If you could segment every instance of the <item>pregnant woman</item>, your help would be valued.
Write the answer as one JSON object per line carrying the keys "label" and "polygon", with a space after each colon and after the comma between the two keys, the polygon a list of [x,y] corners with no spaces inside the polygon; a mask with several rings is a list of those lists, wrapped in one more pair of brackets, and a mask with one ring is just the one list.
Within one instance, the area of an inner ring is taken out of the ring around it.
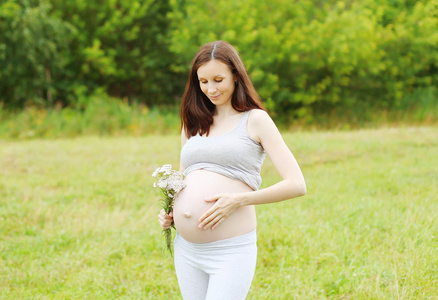
{"label": "pregnant woman", "polygon": [[[181,191],[175,200],[173,212],[168,215],[162,210],[158,216],[160,224],[163,229],[169,228],[174,221],[177,231],[174,246],[175,268],[183,300],[244,299],[249,291],[254,274],[257,258],[255,205],[277,202],[304,195],[306,191],[305,181],[297,162],[285,143],[276,126],[265,110],[237,51],[225,41],[216,41],[203,46],[193,59],[188,81],[182,102],[181,111],[182,130],[181,137],[181,170],[185,175],[186,188]],[[261,181],[260,170],[267,153],[283,180],[271,186],[260,190]]]}

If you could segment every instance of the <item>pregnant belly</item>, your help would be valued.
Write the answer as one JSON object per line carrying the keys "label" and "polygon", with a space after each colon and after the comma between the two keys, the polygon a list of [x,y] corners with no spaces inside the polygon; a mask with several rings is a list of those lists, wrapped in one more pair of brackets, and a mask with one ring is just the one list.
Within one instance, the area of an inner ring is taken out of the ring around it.
{"label": "pregnant belly", "polygon": [[184,239],[194,243],[205,243],[220,240],[237,236],[250,232],[256,228],[256,218],[254,206],[244,206],[237,209],[217,227],[213,230],[210,229],[206,230],[198,228],[199,223],[198,220],[200,216],[212,206],[214,202],[208,203],[204,200],[208,197],[221,193],[235,193],[252,191],[252,189],[244,183],[219,174],[203,170],[190,172],[185,179],[186,186],[179,194],[175,200],[173,209],[173,213],[175,225],[178,232]]}

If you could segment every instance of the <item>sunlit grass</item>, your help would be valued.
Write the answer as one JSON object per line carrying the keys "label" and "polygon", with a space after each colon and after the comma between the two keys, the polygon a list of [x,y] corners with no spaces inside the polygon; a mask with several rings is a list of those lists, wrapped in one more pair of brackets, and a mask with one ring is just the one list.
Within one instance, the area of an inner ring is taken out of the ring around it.
{"label": "sunlit grass", "polygon": [[[110,97],[104,94],[97,94],[88,98],[86,107],[59,107],[41,108],[30,106],[16,111],[4,108],[0,101],[0,138],[25,140],[34,139],[72,138],[83,136],[139,136],[168,134],[172,135],[180,133],[179,103],[165,107],[150,107],[137,103],[129,103],[124,100]],[[309,110],[307,114],[297,119],[291,118],[290,114],[283,112],[279,114],[270,112],[277,125],[284,130],[353,130],[386,127],[433,126],[438,125],[438,105],[433,88],[427,96],[421,95],[416,98],[407,98],[397,106],[384,108],[374,107],[372,103],[356,103],[345,105]]]}
{"label": "sunlit grass", "polygon": [[[307,180],[308,193],[304,198],[258,207],[258,267],[248,299],[434,299],[438,293],[438,203],[437,199],[438,131],[435,127],[365,130],[346,132],[299,132],[283,134],[300,164]],[[55,140],[0,141],[0,299],[180,299],[171,257],[166,253],[157,218],[159,207],[159,192],[152,188],[152,172],[164,163],[179,164],[179,136],[173,135],[138,137],[85,137]],[[264,187],[280,179],[268,159],[263,168]]]}

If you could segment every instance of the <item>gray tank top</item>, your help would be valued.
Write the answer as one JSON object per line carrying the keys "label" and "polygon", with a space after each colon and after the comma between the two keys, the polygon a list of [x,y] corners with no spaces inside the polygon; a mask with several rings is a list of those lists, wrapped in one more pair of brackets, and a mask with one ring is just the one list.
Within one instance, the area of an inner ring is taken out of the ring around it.
{"label": "gray tank top", "polygon": [[250,137],[247,131],[247,123],[250,111],[246,111],[243,115],[237,126],[231,131],[223,135],[211,137],[205,137],[198,135],[189,138],[181,150],[181,162],[184,169],[184,174],[186,175],[193,171],[203,169],[208,171],[215,172],[234,179],[242,181],[252,188],[253,190],[257,190],[260,186],[262,181],[260,173],[266,154],[262,146]]}

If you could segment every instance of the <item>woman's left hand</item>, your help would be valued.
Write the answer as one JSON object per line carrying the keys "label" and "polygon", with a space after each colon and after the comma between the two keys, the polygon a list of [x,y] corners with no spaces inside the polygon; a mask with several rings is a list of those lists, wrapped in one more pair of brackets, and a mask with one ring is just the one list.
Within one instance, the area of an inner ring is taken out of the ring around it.
{"label": "woman's left hand", "polygon": [[240,206],[236,194],[218,194],[214,196],[204,200],[207,202],[216,202],[213,206],[204,213],[199,219],[199,228],[206,230],[207,229],[214,229],[222,222],[228,217]]}

